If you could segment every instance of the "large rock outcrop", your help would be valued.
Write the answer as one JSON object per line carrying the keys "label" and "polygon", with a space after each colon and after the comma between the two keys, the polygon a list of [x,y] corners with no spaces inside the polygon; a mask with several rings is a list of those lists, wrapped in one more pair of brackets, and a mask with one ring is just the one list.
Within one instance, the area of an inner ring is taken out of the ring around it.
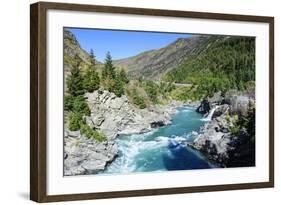
{"label": "large rock outcrop", "polygon": [[254,121],[254,116],[245,116],[249,114],[249,109],[253,109],[255,103],[254,100],[244,96],[234,96],[229,99],[229,104],[217,105],[216,106],[210,121],[203,126],[194,142],[187,145],[205,154],[208,159],[223,167],[232,167],[255,166],[255,141],[254,128],[249,130],[250,124],[245,127],[239,124],[239,119],[247,118],[248,121]]}
{"label": "large rock outcrop", "polygon": [[92,128],[97,128],[102,132],[110,139],[114,139],[119,134],[135,134],[147,132],[156,127],[163,126],[169,124],[171,119],[170,114],[176,111],[168,106],[151,106],[146,109],[141,109],[137,108],[130,104],[126,96],[118,97],[113,93],[107,91],[103,91],[99,90],[92,93],[86,93],[87,102],[91,110],[91,116],[85,118],[87,122]]}

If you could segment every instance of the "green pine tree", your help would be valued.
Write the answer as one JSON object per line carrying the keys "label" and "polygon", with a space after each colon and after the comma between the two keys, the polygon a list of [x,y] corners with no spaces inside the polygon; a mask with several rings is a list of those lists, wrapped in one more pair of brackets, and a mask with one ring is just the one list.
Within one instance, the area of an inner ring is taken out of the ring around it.
{"label": "green pine tree", "polygon": [[74,66],[72,67],[70,71],[70,75],[66,78],[66,82],[69,93],[73,96],[77,96],[82,95],[84,94],[83,83],[83,78],[81,73],[80,68],[79,68],[82,61],[80,57],[76,56],[75,55],[74,61],[76,62]]}
{"label": "green pine tree", "polygon": [[93,52],[92,48],[90,54],[91,60],[91,64],[87,69],[85,73],[83,81],[83,85],[84,89],[88,92],[93,92],[94,90],[98,90],[100,85],[100,81],[98,73],[96,72],[95,63],[95,57],[93,53]]}
{"label": "green pine tree", "polygon": [[125,84],[129,83],[129,79],[127,75],[127,74],[123,68],[122,68],[119,74],[119,76],[122,82],[126,83]]}
{"label": "green pine tree", "polygon": [[115,67],[113,66],[112,59],[110,52],[107,52],[106,56],[104,69],[102,74],[102,78],[105,79],[107,78],[114,79],[116,75],[115,71]]}
{"label": "green pine tree", "polygon": [[121,78],[119,72],[116,76],[116,77],[113,84],[112,83],[112,87],[109,88],[110,92],[114,92],[117,97],[121,97],[124,93],[124,83]]}
{"label": "green pine tree", "polygon": [[96,64],[95,56],[92,48],[90,51],[90,60],[92,65],[95,66]]}

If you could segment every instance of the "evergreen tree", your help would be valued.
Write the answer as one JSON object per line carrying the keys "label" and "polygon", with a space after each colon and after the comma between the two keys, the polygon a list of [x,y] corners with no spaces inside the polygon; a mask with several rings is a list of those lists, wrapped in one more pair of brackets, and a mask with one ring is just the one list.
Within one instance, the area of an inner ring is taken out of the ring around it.
{"label": "evergreen tree", "polygon": [[115,67],[113,66],[112,59],[110,52],[107,52],[106,56],[104,69],[102,73],[102,78],[104,79],[108,78],[110,79],[114,79],[115,77]]}
{"label": "evergreen tree", "polygon": [[110,87],[110,91],[116,93],[114,94],[118,97],[121,97],[124,93],[124,84],[121,79],[119,73],[116,77],[116,79],[115,79],[112,87]]}
{"label": "evergreen tree", "polygon": [[95,63],[95,57],[93,53],[93,52],[92,48],[90,54],[91,60],[91,64],[87,69],[85,73],[83,81],[83,85],[84,89],[88,92],[93,92],[95,90],[99,89],[100,83],[100,81],[98,73],[96,72]]}
{"label": "evergreen tree", "polygon": [[124,83],[126,84],[129,83],[129,79],[127,75],[127,74],[123,68],[122,68],[119,74],[120,80]]}
{"label": "evergreen tree", "polygon": [[74,66],[72,67],[70,71],[70,75],[66,78],[66,81],[69,93],[73,96],[83,95],[84,94],[83,83],[83,78],[79,67],[80,67],[81,62],[81,58],[77,56],[75,56],[75,62],[76,62]]}
{"label": "evergreen tree", "polygon": [[96,63],[95,56],[92,48],[90,51],[90,57],[91,63],[94,67]]}

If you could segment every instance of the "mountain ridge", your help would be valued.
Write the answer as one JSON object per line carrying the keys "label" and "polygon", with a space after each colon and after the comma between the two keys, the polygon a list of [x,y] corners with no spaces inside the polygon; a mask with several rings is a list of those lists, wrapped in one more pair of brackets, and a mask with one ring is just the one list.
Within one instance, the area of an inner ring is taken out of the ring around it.
{"label": "mountain ridge", "polygon": [[159,49],[155,49],[143,52],[137,55],[130,57],[112,61],[116,67],[121,67],[125,69],[130,77],[134,79],[137,79],[141,77],[160,80],[163,75],[181,64],[181,62],[188,58],[188,57],[197,53],[200,49],[208,40],[210,36],[200,35],[196,35],[186,38],[179,38],[166,46]]}

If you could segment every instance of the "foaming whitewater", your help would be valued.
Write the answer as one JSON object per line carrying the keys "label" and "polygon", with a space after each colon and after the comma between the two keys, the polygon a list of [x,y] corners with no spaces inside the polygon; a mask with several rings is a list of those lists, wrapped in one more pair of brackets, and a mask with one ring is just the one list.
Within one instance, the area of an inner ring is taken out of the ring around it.
{"label": "foaming whitewater", "polygon": [[164,141],[145,141],[145,137],[154,133],[156,131],[153,131],[148,133],[137,135],[125,136],[121,136],[116,140],[119,149],[118,156],[114,162],[110,165],[106,171],[108,173],[127,173],[134,172],[138,170],[135,159],[139,154],[147,152],[147,151],[161,149],[161,147],[163,147],[167,146],[168,141],[162,140]]}
{"label": "foaming whitewater", "polygon": [[123,173],[147,172],[158,171],[177,170],[200,169],[209,168],[213,167],[201,154],[189,148],[184,144],[187,142],[192,142],[196,137],[200,127],[206,122],[201,121],[202,116],[195,112],[194,108],[186,107],[178,108],[178,112],[173,117],[172,124],[154,130],[145,134],[127,135],[120,136],[115,140],[118,145],[118,156],[107,168],[104,173],[106,174]]}
{"label": "foaming whitewater", "polygon": [[207,117],[203,118],[202,121],[211,121],[212,119],[212,117],[215,111],[218,107],[219,106],[214,106],[216,107],[212,108]]}

